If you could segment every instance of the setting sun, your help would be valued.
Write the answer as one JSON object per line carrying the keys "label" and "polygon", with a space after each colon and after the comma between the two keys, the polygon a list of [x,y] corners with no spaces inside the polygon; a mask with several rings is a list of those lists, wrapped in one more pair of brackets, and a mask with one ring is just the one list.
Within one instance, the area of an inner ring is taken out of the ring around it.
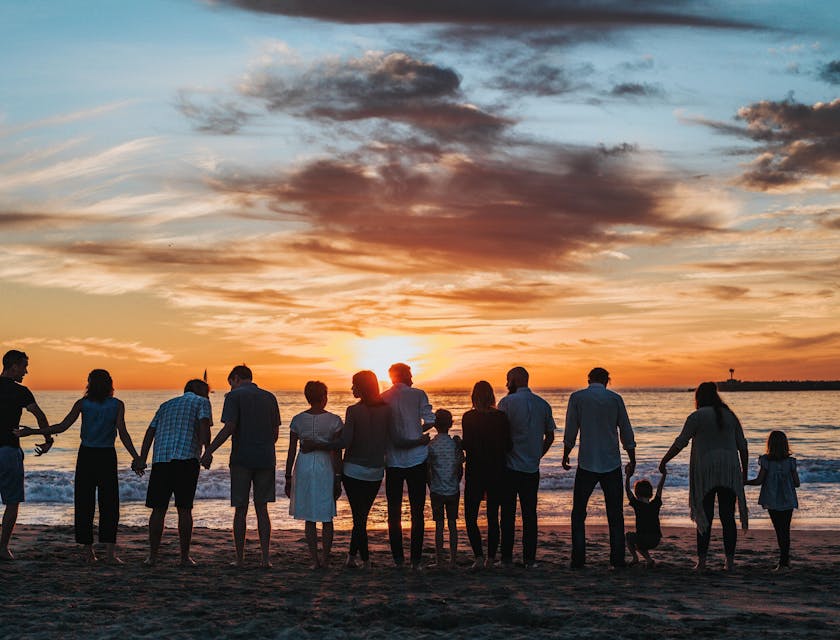
{"label": "setting sun", "polygon": [[375,372],[381,382],[389,384],[388,370],[391,364],[398,362],[405,362],[411,364],[414,375],[422,374],[424,368],[422,364],[423,357],[428,350],[420,342],[416,337],[389,335],[385,335],[377,337],[356,339],[352,344],[351,349],[356,367],[360,369],[369,369]]}

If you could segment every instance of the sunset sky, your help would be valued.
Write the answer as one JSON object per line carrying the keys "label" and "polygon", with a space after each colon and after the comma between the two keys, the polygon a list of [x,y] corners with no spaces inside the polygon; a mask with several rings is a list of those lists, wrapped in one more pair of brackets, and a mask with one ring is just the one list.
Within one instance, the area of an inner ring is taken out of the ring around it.
{"label": "sunset sky", "polygon": [[592,365],[608,367],[616,386],[676,386],[726,378],[731,366],[742,379],[840,378],[840,26],[836,2],[546,1],[153,0],[122,2],[44,0],[0,3],[0,349],[21,348],[29,353],[31,388],[80,389],[90,368],[107,367],[119,388],[172,388],[208,368],[211,384],[221,388],[231,365],[246,362],[262,387],[290,389],[314,377],[346,389],[352,371],[371,367],[383,377],[390,361],[408,360],[421,387],[461,386],[484,377],[501,387],[506,369],[521,363],[532,372],[532,387],[580,386]]}

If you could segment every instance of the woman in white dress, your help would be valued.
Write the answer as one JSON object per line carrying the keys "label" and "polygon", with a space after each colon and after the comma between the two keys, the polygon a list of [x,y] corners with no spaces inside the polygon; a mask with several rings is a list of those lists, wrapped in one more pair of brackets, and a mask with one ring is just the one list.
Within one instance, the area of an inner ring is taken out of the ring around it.
{"label": "woman in white dress", "polygon": [[[290,514],[296,519],[305,521],[305,535],[313,563],[312,568],[316,569],[328,566],[333,538],[333,519],[336,514],[337,493],[340,489],[340,451],[316,450],[298,452],[298,442],[304,440],[326,445],[340,437],[343,424],[340,417],[325,410],[327,402],[327,386],[319,381],[310,381],[305,385],[304,394],[311,408],[295,416],[291,421],[289,447],[287,456],[285,480],[285,493],[290,499]],[[322,555],[318,551],[317,522],[322,523]]]}

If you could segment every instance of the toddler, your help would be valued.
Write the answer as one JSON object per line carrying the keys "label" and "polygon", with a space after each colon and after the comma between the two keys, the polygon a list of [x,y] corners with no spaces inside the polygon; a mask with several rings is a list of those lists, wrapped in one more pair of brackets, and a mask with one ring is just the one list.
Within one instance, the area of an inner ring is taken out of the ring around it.
{"label": "toddler", "polygon": [[648,568],[656,565],[649,552],[658,546],[661,540],[661,532],[659,516],[662,503],[662,495],[666,474],[662,473],[654,497],[652,484],[647,480],[640,480],[636,482],[632,492],[630,486],[630,475],[626,476],[625,487],[627,496],[630,504],[634,510],[636,518],[636,532],[631,531],[626,534],[627,546],[633,557],[631,564],[639,564],[639,552],[644,557]]}

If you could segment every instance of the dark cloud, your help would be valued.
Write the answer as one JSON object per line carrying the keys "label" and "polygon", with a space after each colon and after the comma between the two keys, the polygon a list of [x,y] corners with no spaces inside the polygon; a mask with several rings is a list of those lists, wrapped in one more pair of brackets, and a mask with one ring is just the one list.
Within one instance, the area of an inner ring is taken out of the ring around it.
{"label": "dark cloud", "polygon": [[720,300],[732,300],[746,296],[750,292],[749,288],[745,287],[726,285],[712,285],[710,286],[706,286],[704,289],[709,295]]}
{"label": "dark cloud", "polygon": [[648,55],[639,60],[622,63],[621,68],[626,71],[643,71],[653,69],[655,65],[654,59],[652,56]]}
{"label": "dark cloud", "polygon": [[763,336],[772,340],[775,347],[786,350],[793,350],[817,347],[833,347],[840,346],[840,332],[835,331],[811,336],[804,336],[800,337],[785,335],[777,332],[773,332],[762,334]]}
{"label": "dark cloud", "polygon": [[489,85],[493,88],[520,95],[553,96],[560,95],[577,91],[588,86],[586,77],[592,73],[593,69],[591,65],[584,65],[573,69],[545,64],[531,65],[514,65],[503,75],[496,76]]}
{"label": "dark cloud", "polygon": [[235,101],[203,96],[201,101],[198,100],[200,94],[191,94],[186,91],[180,91],[176,98],[175,105],[176,109],[193,122],[195,129],[202,132],[229,135],[237,132],[255,116],[244,110]]}
{"label": "dark cloud", "polygon": [[356,0],[352,2],[340,0],[218,0],[220,4],[256,12],[342,23],[359,24],[383,23],[426,24],[503,25],[538,28],[551,28],[568,25],[671,26],[688,26],[722,28],[754,28],[750,24],[723,16],[710,15],[706,3],[683,2],[684,11],[674,10],[674,3],[663,0],[650,0],[634,3],[633,9],[620,0],[605,0],[595,3],[583,3],[578,0],[523,0],[516,2],[504,0],[409,0],[398,2],[382,0]]}
{"label": "dark cloud", "polygon": [[0,209],[0,229],[9,230],[15,230],[19,229],[26,230],[36,228],[64,226],[70,224],[76,224],[91,221],[94,217],[70,213],[60,213],[28,212],[16,209],[10,209],[6,210]]}
{"label": "dark cloud", "polygon": [[615,85],[609,92],[611,96],[616,97],[643,98],[660,98],[664,96],[664,92],[660,86],[648,83],[625,82]]}
{"label": "dark cloud", "polygon": [[833,85],[840,85],[840,60],[834,60],[820,65],[819,74],[819,78]]}

